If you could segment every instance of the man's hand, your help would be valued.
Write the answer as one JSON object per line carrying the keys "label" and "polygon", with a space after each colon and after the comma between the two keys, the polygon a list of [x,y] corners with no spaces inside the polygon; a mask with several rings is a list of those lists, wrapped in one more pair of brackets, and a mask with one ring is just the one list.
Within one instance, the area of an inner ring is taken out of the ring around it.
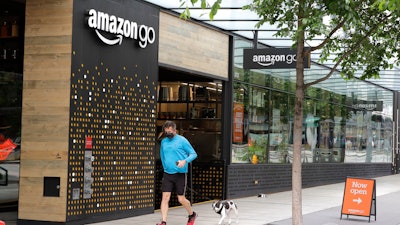
{"label": "man's hand", "polygon": [[175,163],[178,165],[176,166],[180,168],[184,167],[185,163],[186,165],[186,160],[179,160]]}

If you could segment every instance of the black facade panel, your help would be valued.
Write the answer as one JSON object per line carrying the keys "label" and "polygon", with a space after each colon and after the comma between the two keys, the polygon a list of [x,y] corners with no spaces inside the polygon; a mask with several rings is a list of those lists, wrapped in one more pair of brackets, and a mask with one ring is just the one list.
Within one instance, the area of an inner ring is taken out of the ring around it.
{"label": "black facade panel", "polygon": [[60,177],[44,177],[44,184],[43,191],[44,189],[43,196],[58,197],[60,196]]}
{"label": "black facade panel", "polygon": [[158,43],[159,9],[150,6],[139,1],[115,0],[80,0],[74,2],[71,78],[69,149],[67,204],[67,224],[81,224],[88,222],[109,220],[146,214],[154,211],[154,172],[155,164],[154,152],[156,128],[156,104],[158,73]]}
{"label": "black facade panel", "polygon": [[[197,162],[196,161],[191,163],[187,179],[187,190],[185,194],[187,199],[189,199],[192,204],[217,199],[222,199],[224,195],[224,191],[226,168],[225,162],[221,161],[212,161],[207,163]],[[155,200],[155,209],[159,209],[161,204],[162,196],[161,186],[162,182],[163,171],[161,161],[156,161],[156,177]],[[178,206],[182,205],[178,201],[174,192],[170,199],[169,206],[171,207]]]}
{"label": "black facade panel", "polygon": [[[234,164],[229,166],[228,165],[227,184],[227,198],[237,198],[242,197],[255,196],[261,193],[266,193],[264,194],[291,190],[292,186],[291,176],[292,172],[292,164],[268,165]],[[303,164],[302,174],[303,188],[305,188],[322,185],[344,182],[347,176],[369,178],[389,175],[392,174],[392,166],[390,163],[364,164],[349,164],[331,163],[329,164]]]}

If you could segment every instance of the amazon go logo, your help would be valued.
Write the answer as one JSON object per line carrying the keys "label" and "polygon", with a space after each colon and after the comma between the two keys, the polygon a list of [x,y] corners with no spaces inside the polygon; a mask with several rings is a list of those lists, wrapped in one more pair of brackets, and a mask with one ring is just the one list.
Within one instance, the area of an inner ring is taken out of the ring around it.
{"label": "amazon go logo", "polygon": [[[121,45],[123,38],[128,38],[138,40],[140,48],[145,48],[149,44],[153,44],[155,40],[156,36],[154,28],[144,25],[140,25],[135,22],[113,15],[109,15],[108,13],[101,12],[91,8],[88,12],[89,17],[87,21],[88,26],[94,29],[99,39],[105,43],[105,44],[112,45],[118,44]],[[115,35],[112,37],[105,37],[100,31],[106,32]]]}
{"label": "amazon go logo", "polygon": [[[266,48],[262,49],[243,49],[243,69],[273,69],[292,68],[296,68],[296,58],[297,50],[288,48]],[[304,58],[304,68],[310,68],[309,60],[309,56],[307,54]]]}

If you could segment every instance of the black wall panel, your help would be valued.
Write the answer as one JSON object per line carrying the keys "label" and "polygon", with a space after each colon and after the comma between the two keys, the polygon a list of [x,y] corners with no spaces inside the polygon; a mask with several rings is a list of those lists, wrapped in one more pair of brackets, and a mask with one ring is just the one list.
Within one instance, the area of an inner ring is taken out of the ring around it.
{"label": "black wall panel", "polygon": [[[291,190],[291,173],[292,168],[290,164],[268,165],[234,164],[229,166],[228,165],[227,186],[227,198],[234,198],[251,196],[255,196],[263,192],[264,194]],[[341,182],[344,182],[347,176],[369,178],[383,176],[392,174],[392,166],[390,163],[368,164],[363,163],[353,164],[332,163],[326,164],[308,163],[310,164],[303,164],[302,175],[303,188],[304,188]]]}
{"label": "black wall panel", "polygon": [[[67,199],[67,221],[100,221],[150,213],[154,211],[154,170],[155,166],[154,151],[156,128],[156,91],[158,76],[158,34],[159,10],[134,0],[76,0],[74,4],[72,64],[71,71],[70,127],[69,142],[69,165]],[[90,28],[89,21],[99,26]],[[126,33],[118,34],[119,29]],[[151,37],[145,35],[151,33]]]}
{"label": "black wall panel", "polygon": [[[224,195],[225,187],[225,183],[226,165],[224,161],[212,161],[208,163],[197,162],[195,161],[190,164],[190,167],[187,179],[187,188],[185,194],[186,198],[190,200],[192,204],[207,201],[218,199],[223,199]],[[163,172],[161,161],[158,161],[156,165],[157,169],[156,177],[155,206],[156,210],[160,208],[162,197],[162,193],[161,188]],[[182,205],[178,201],[175,193],[172,194],[169,205],[171,207]]]}

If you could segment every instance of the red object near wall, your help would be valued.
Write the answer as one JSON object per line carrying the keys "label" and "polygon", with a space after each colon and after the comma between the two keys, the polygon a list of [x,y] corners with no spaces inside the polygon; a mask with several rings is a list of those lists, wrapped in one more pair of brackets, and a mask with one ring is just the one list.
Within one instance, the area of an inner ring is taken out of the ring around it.
{"label": "red object near wall", "polygon": [[12,140],[8,138],[4,142],[0,143],[0,161],[2,161],[6,160],[8,156],[17,146]]}

